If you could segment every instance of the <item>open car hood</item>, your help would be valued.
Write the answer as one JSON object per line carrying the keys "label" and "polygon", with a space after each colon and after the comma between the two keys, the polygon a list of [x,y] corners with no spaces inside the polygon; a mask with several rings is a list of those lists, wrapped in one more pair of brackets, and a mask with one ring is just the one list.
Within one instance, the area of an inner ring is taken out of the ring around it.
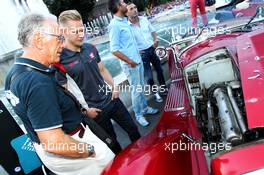
{"label": "open car hood", "polygon": [[238,40],[237,49],[239,66],[240,68],[241,80],[245,102],[246,111],[248,128],[255,128],[264,126],[264,111],[263,113],[264,105],[264,47],[263,43],[264,39],[264,34],[262,29],[254,32],[248,33],[240,36],[237,40]]}

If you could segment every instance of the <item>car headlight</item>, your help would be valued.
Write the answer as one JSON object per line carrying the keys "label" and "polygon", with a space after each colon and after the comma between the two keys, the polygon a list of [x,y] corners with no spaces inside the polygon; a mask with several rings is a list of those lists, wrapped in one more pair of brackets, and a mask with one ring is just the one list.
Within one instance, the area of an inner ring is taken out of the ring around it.
{"label": "car headlight", "polygon": [[155,49],[155,51],[156,55],[160,58],[164,58],[165,57],[167,52],[166,51],[165,47],[159,47]]}
{"label": "car headlight", "polygon": [[245,174],[242,175],[263,175],[264,173],[264,168],[256,170],[255,171],[249,172]]}

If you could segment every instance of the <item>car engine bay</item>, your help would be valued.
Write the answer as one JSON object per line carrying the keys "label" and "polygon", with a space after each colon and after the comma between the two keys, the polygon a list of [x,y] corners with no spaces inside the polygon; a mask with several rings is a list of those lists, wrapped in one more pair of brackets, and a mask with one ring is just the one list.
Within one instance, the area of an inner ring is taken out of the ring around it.
{"label": "car engine bay", "polygon": [[183,71],[185,83],[193,113],[197,120],[199,128],[203,135],[203,142],[212,143],[230,143],[233,147],[253,141],[255,141],[263,137],[263,129],[259,128],[250,131],[247,126],[245,103],[244,104],[243,92],[240,79],[240,73],[238,67],[235,65],[233,60],[227,49],[223,48],[206,54],[195,60],[185,67]]}

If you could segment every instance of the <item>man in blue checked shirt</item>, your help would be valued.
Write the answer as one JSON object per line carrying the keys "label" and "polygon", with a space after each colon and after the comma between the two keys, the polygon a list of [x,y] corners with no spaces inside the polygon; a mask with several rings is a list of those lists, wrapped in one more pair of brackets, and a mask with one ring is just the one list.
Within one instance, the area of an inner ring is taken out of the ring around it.
{"label": "man in blue checked shirt", "polygon": [[[131,87],[131,93],[132,103],[133,109],[135,113],[136,119],[141,126],[148,126],[149,122],[145,119],[143,115],[148,114],[155,114],[159,112],[158,110],[147,106],[147,102],[142,89],[144,89],[144,71],[143,64],[141,58],[134,35],[133,35],[131,27],[128,22],[128,20],[125,16],[127,11],[127,7],[126,3],[122,0],[109,0],[109,9],[114,15],[114,17],[109,25],[109,29],[110,33],[109,32],[110,42],[110,49],[113,55],[120,59],[120,63],[123,70],[127,77]],[[137,87],[141,86],[141,88]]]}

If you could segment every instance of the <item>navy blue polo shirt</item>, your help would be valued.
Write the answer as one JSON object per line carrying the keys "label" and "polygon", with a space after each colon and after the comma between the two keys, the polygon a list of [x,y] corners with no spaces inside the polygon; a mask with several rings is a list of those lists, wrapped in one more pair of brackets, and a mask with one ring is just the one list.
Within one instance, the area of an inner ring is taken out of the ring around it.
{"label": "navy blue polo shirt", "polygon": [[[82,45],[80,52],[75,52],[66,48],[64,48],[61,54],[60,64],[65,68],[67,73],[76,83],[83,94],[84,98],[87,103],[89,107],[93,107],[97,108],[102,109],[111,102],[112,93],[109,87],[105,82],[100,72],[98,65],[101,61],[100,57],[96,48],[90,44],[86,43]],[[59,83],[62,85],[67,83],[67,79],[65,74],[60,71],[56,71],[56,77]]]}
{"label": "navy blue polo shirt", "polygon": [[56,82],[54,74],[52,70],[45,66],[37,62],[30,59],[22,58],[17,58],[14,65],[12,67],[7,76],[7,79],[11,75],[20,70],[27,65],[34,70],[24,71],[14,78],[11,84],[10,89],[8,89],[7,80],[6,81],[6,95],[8,99],[13,107],[15,112],[21,119],[27,131],[29,136],[33,142],[40,143],[36,133],[38,131],[43,131],[52,129],[57,128],[61,128],[66,133],[76,128],[81,121],[83,116],[82,115],[75,103],[71,98],[65,94],[63,88],[59,86]]}

